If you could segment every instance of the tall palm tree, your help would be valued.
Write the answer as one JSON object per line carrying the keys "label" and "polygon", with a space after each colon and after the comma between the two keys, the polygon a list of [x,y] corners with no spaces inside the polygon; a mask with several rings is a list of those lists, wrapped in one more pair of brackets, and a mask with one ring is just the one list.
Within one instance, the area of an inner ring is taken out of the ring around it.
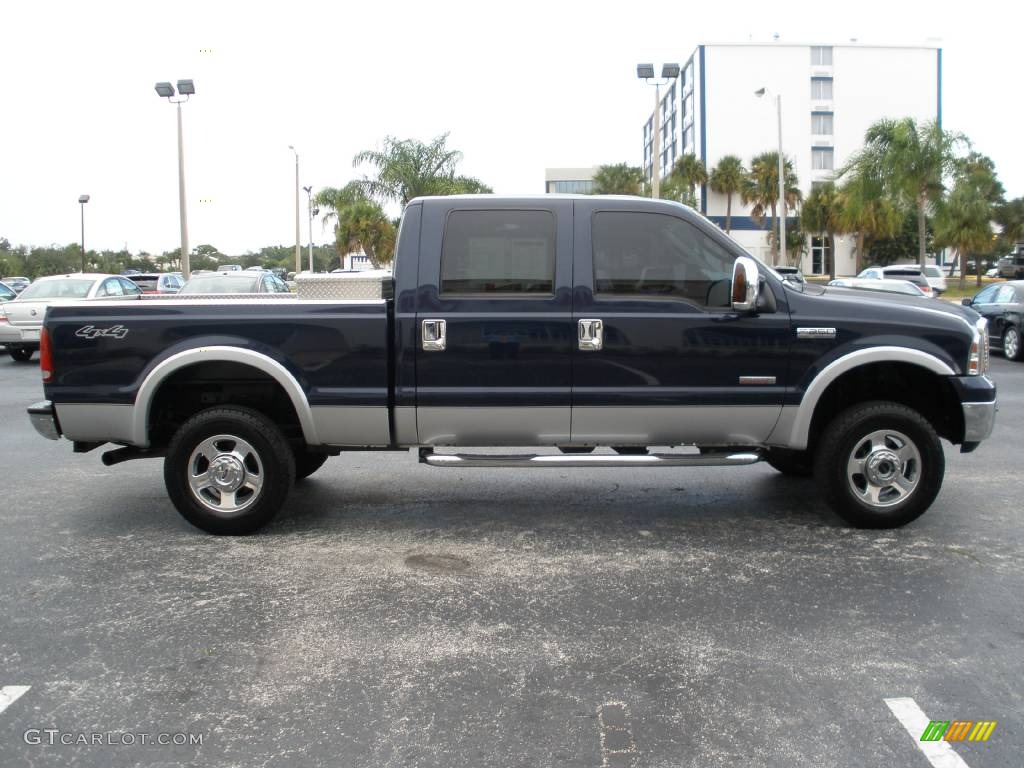
{"label": "tall palm tree", "polygon": [[[752,206],[751,217],[759,224],[763,222],[766,214],[770,211],[771,230],[769,235],[772,251],[773,264],[777,264],[779,259],[779,247],[777,231],[777,208],[779,200],[778,165],[778,153],[773,151],[761,153],[752,159],[749,173],[744,182],[741,197],[743,203]],[[787,208],[793,211],[802,198],[798,185],[798,180],[790,160],[784,159],[784,183]]]}
{"label": "tall palm tree", "polygon": [[669,176],[669,180],[675,178],[688,189],[691,204],[696,205],[696,186],[708,183],[708,173],[703,161],[690,152],[680,156],[675,162]]}
{"label": "tall palm tree", "polygon": [[880,120],[869,127],[865,135],[865,146],[853,159],[851,164],[882,180],[887,194],[894,200],[913,208],[917,212],[919,263],[923,269],[926,261],[926,223],[929,212],[941,199],[944,189],[944,177],[955,169],[954,152],[959,145],[968,143],[963,135],[944,131],[936,121],[917,123],[911,118]]}
{"label": "tall palm tree", "polygon": [[854,169],[846,178],[840,189],[843,203],[840,218],[841,231],[852,233],[856,237],[855,244],[856,273],[859,273],[866,265],[867,252],[866,245],[868,240],[893,237],[900,231],[904,216],[891,199],[885,198],[881,180],[861,170]]}
{"label": "tall palm tree", "polygon": [[1013,249],[1017,243],[1024,242],[1024,197],[1019,197],[1008,201],[998,206],[995,211],[994,219],[1000,226],[1002,231],[1001,235],[1002,247],[1006,249]]}
{"label": "tall palm tree", "polygon": [[412,139],[400,140],[392,136],[385,137],[381,150],[364,150],[353,158],[353,168],[366,164],[375,167],[375,174],[358,182],[367,197],[397,201],[403,206],[415,197],[464,193],[491,192],[490,188],[476,179],[456,175],[456,168],[462,157],[462,153],[447,147],[447,132],[427,143]]}
{"label": "tall palm tree", "polygon": [[938,210],[935,225],[935,239],[938,244],[954,248],[961,266],[960,275],[960,288],[964,289],[966,282],[966,258],[972,252],[975,256],[977,285],[981,285],[982,263],[981,254],[992,247],[991,221],[992,217],[992,206],[981,190],[967,179],[960,179]]}
{"label": "tall palm tree", "polygon": [[644,182],[643,172],[640,167],[631,166],[626,163],[601,165],[594,174],[594,194],[615,195],[640,195]]}
{"label": "tall palm tree", "polygon": [[734,155],[724,155],[709,175],[709,187],[717,193],[725,195],[727,203],[726,224],[725,229],[727,233],[731,232],[731,206],[733,195],[738,194],[742,191],[747,172],[740,158]]}
{"label": "tall palm tree", "polygon": [[325,227],[330,222],[334,221],[335,247],[342,260],[346,254],[360,249],[364,252],[374,268],[380,268],[391,262],[395,243],[396,232],[394,224],[389,220],[380,204],[366,196],[362,185],[358,182],[351,182],[343,188],[324,188],[315,195],[314,202],[326,211],[323,221]]}
{"label": "tall palm tree", "polygon": [[828,245],[828,270],[831,280],[836,278],[835,261],[835,235],[842,231],[842,216],[844,204],[843,196],[832,180],[812,188],[801,209],[801,224],[804,230],[818,233],[826,238]]}

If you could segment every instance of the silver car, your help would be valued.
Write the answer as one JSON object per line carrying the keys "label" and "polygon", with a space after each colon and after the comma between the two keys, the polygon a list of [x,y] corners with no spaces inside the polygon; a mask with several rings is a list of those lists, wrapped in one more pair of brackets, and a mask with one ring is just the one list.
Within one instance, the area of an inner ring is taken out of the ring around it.
{"label": "silver car", "polygon": [[21,362],[27,362],[39,348],[40,333],[47,308],[54,301],[73,299],[95,299],[107,297],[137,297],[141,295],[141,289],[125,277],[107,274],[86,274],[78,273],[40,278],[30,285],[13,300],[0,305],[0,345],[4,345],[12,359]]}

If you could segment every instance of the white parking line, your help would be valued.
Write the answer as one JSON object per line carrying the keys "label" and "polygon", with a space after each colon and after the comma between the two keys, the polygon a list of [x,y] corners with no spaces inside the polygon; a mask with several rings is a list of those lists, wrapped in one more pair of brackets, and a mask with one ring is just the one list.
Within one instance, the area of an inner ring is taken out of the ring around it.
{"label": "white parking line", "polygon": [[0,690],[0,714],[11,704],[19,698],[30,689],[30,686],[3,686]]}
{"label": "white parking line", "polygon": [[883,699],[888,707],[899,720],[934,768],[969,768],[965,762],[952,748],[947,741],[921,741],[920,738],[931,721],[911,697],[907,697]]}

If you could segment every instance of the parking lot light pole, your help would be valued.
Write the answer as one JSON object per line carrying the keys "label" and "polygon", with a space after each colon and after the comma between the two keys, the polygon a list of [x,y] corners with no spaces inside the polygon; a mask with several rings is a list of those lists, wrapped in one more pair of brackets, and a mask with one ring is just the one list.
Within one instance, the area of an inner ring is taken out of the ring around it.
{"label": "parking lot light pole", "polygon": [[[779,202],[779,233],[778,237],[780,246],[779,257],[783,262],[787,261],[786,252],[786,207],[782,124],[781,95],[775,94],[777,113],[778,147],[778,170]],[[763,87],[754,92],[756,96],[761,97],[772,94],[767,88]]]}
{"label": "parking lot light pole", "polygon": [[295,250],[296,272],[301,271],[301,244],[300,233],[299,192],[300,188],[299,173],[299,156],[297,151],[293,145],[289,145],[289,149],[293,151],[295,155]]}
{"label": "parking lot light pole", "polygon": [[181,104],[187,101],[191,95],[195,94],[194,82],[190,79],[177,81],[177,92],[182,98],[175,98],[175,87],[169,82],[160,82],[155,85],[155,89],[159,96],[166,98],[177,106],[177,133],[179,184],[179,206],[181,249],[181,267],[184,279],[188,280],[190,276],[190,255],[188,241],[184,167],[183,133]]}
{"label": "parking lot light pole", "polygon": [[86,268],[86,258],[84,232],[84,205],[90,200],[90,196],[87,193],[79,197],[78,202],[80,203],[81,211],[81,249],[82,253],[81,258],[81,272],[85,274]]}
{"label": "parking lot light pole", "polygon": [[654,80],[654,65],[649,63],[637,64],[637,76],[648,84],[653,84],[655,88],[655,103],[653,127],[652,148],[652,198],[660,198],[660,163],[661,143],[660,96],[660,86],[673,80],[679,75],[680,69],[678,63],[663,64],[660,80]]}
{"label": "parking lot light pole", "polygon": [[311,197],[312,185],[303,187],[303,189],[307,194],[307,204],[309,219],[309,271],[314,272],[313,247],[313,218],[318,213],[318,209],[313,208]]}

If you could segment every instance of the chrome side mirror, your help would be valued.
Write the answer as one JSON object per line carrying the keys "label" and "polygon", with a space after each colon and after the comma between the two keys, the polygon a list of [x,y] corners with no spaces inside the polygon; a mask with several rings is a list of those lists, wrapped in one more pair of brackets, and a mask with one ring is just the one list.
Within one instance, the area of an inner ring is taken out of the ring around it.
{"label": "chrome side mirror", "polygon": [[734,264],[732,283],[732,295],[731,306],[734,311],[747,313],[755,311],[759,288],[759,272],[756,262],[749,257],[740,256]]}

